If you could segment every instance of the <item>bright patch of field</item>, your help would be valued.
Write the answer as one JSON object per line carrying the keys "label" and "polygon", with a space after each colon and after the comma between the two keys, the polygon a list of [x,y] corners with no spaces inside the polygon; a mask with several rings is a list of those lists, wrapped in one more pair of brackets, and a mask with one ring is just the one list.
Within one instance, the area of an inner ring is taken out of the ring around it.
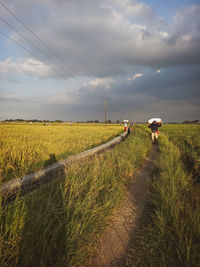
{"label": "bright patch of field", "polygon": [[31,172],[37,170],[66,157],[80,152],[98,145],[107,141],[122,133],[124,127],[117,125],[95,125],[79,124],[71,126],[68,124],[53,124],[45,127],[43,124],[0,124],[0,181],[4,182],[13,178],[19,177]]}
{"label": "bright patch of field", "polygon": [[185,141],[188,141],[186,142],[192,145],[190,146],[196,147],[200,147],[200,125],[188,124],[189,125],[183,124],[165,124],[159,129],[166,134],[167,134],[169,138],[176,142],[178,146],[179,145],[181,144]]}
{"label": "bright patch of field", "polygon": [[190,125],[176,124],[172,125],[168,124],[169,125],[163,125],[161,131],[165,133],[174,144],[177,145],[181,153],[181,155],[183,162],[187,168],[192,174],[192,176],[196,178],[200,176],[200,125],[188,124]]}

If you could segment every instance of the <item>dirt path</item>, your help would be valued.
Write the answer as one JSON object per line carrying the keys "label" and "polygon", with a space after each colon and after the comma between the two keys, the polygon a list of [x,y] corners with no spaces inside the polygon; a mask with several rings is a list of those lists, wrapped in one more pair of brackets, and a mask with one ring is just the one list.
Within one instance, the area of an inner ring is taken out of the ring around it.
{"label": "dirt path", "polygon": [[105,231],[99,243],[99,246],[94,257],[91,259],[90,263],[87,263],[87,267],[122,267],[126,266],[125,261],[129,248],[129,244],[132,232],[134,231],[138,224],[144,209],[144,207],[147,201],[147,196],[146,183],[147,179],[151,177],[155,168],[154,163],[159,153],[157,145],[153,145],[152,149],[144,163],[143,167],[139,173],[134,175],[133,179],[127,187],[127,191],[123,200],[120,205],[115,211],[110,222]]}

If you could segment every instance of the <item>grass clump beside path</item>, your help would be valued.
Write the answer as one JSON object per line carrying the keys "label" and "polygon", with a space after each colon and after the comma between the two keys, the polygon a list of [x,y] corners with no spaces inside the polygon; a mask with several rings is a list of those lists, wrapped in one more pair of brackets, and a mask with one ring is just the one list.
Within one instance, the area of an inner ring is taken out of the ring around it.
{"label": "grass clump beside path", "polygon": [[122,196],[125,184],[127,180],[141,165],[150,148],[149,134],[137,127],[136,130],[130,135],[128,139],[118,145],[113,149],[86,161],[75,164],[60,174],[60,179],[42,187],[38,190],[28,195],[22,199],[18,199],[13,203],[5,207],[1,206],[0,213],[0,266],[71,266],[81,266],[87,258],[91,256],[97,243],[98,237],[106,225],[106,220]]}
{"label": "grass clump beside path", "polygon": [[135,234],[132,247],[127,262],[127,266],[200,266],[200,206],[199,185],[194,186],[190,177],[185,173],[180,157],[180,153],[176,147],[166,137],[162,135],[159,141],[160,153],[160,157],[157,163],[158,169],[153,181],[149,181],[149,186],[151,202],[147,208],[145,217],[139,229]]}

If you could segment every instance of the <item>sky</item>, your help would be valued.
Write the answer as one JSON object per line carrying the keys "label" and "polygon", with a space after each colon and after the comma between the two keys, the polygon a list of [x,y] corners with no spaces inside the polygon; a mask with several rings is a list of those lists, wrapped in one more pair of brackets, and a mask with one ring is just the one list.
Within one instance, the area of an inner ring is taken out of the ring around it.
{"label": "sky", "polygon": [[153,117],[160,117],[165,122],[179,122],[200,119],[200,0],[103,0],[99,1],[95,0],[0,0],[0,120],[21,118],[25,119],[58,120],[69,121],[104,120],[104,101],[107,100],[108,119],[115,121],[119,119],[128,119],[134,122],[144,122]]}

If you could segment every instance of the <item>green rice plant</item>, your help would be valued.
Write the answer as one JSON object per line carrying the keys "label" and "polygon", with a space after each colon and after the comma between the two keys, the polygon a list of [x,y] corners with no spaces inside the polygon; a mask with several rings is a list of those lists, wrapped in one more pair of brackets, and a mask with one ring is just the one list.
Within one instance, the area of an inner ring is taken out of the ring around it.
{"label": "green rice plant", "polygon": [[[0,223],[2,231],[2,241],[0,244],[0,251],[3,251],[0,263],[0,265],[5,266],[80,266],[93,254],[94,250],[98,245],[98,238],[105,227],[106,223],[114,208],[120,200],[124,191],[124,185],[130,177],[141,165],[150,148],[150,140],[148,134],[138,127],[128,138],[113,149],[85,161],[77,162],[70,167],[62,171],[58,179],[48,184],[42,186],[37,190],[20,199],[20,209],[16,216],[12,217],[12,220],[6,220],[8,213],[12,213],[13,204],[9,204],[5,210],[2,206],[3,214]],[[9,232],[20,218],[21,224],[16,224],[16,236],[12,235],[12,240],[15,250],[11,259],[8,260],[9,252],[6,248],[5,229]]]}
{"label": "green rice plant", "polygon": [[200,266],[200,208],[199,185],[193,186],[191,179],[184,170],[183,165],[180,159],[181,155],[178,149],[168,140],[166,136],[162,135],[159,142],[160,156],[157,163],[157,171],[153,180],[149,182],[149,188],[151,197],[151,201],[148,206],[147,212],[139,229],[135,235],[132,248],[127,261],[127,266]]}

